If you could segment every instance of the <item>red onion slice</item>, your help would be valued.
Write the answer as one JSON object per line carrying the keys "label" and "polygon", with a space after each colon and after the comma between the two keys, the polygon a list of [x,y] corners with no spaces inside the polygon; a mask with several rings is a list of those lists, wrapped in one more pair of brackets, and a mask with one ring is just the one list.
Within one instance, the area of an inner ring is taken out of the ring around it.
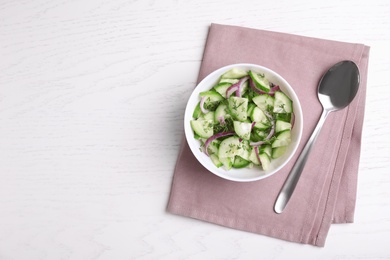
{"label": "red onion slice", "polygon": [[205,96],[204,95],[201,99],[200,104],[200,108],[202,112],[203,113],[205,114],[209,112],[209,109],[208,111],[205,107],[204,109],[204,104],[207,97]]}
{"label": "red onion slice", "polygon": [[249,81],[249,85],[253,91],[254,91],[259,94],[267,94],[271,96],[274,96],[275,92],[280,90],[280,87],[278,85],[274,85],[276,86],[271,87],[269,92],[266,92],[256,87],[256,86],[252,79],[250,77]]}
{"label": "red onion slice", "polygon": [[272,124],[274,124],[272,115],[267,111],[263,111],[264,114],[268,117]]}
{"label": "red onion slice", "polygon": [[277,84],[276,86],[273,86],[270,91],[270,92],[275,93],[275,92],[280,90],[280,88]]}
{"label": "red onion slice", "polygon": [[209,157],[208,148],[208,147],[212,141],[218,138],[226,136],[234,135],[236,133],[233,131],[229,131],[227,132],[223,132],[216,134],[212,136],[207,139],[204,145],[205,152]]}
{"label": "red onion slice", "polygon": [[259,141],[257,142],[250,142],[250,145],[256,147],[260,146],[266,142],[262,141]]}
{"label": "red onion slice", "polygon": [[261,161],[259,155],[259,151],[258,146],[255,146],[254,149],[256,156],[261,166]]}
{"label": "red onion slice", "polygon": [[291,128],[293,128],[295,123],[295,115],[296,114],[292,113],[291,118]]}
{"label": "red onion slice", "polygon": [[224,116],[220,116],[219,115],[218,120],[221,125],[225,125],[226,122],[225,121]]}
{"label": "red onion slice", "polygon": [[266,140],[268,140],[274,135],[275,131],[275,124],[272,124],[272,125],[271,129],[269,133],[265,139]]}
{"label": "red onion slice", "polygon": [[236,83],[238,86],[238,88],[236,92],[236,96],[241,97],[242,93],[243,86],[246,81],[249,80],[249,76],[244,76],[246,77],[241,78],[238,83]]}
{"label": "red onion slice", "polygon": [[233,93],[237,91],[238,87],[237,83],[235,84],[234,84],[227,89],[226,92],[226,98],[228,99]]}
{"label": "red onion slice", "polygon": [[238,82],[229,87],[226,91],[226,98],[229,98],[235,91],[237,97],[241,97],[241,92],[244,84],[248,79],[249,81],[249,76],[244,76],[246,77],[241,78]]}
{"label": "red onion slice", "polygon": [[256,123],[255,120],[254,122],[252,122],[251,129],[252,131]]}
{"label": "red onion slice", "polygon": [[269,140],[275,133],[275,125],[272,121],[272,126],[269,133],[265,139],[261,141],[255,142],[250,142],[250,145],[256,147],[260,146],[265,143],[265,141]]}

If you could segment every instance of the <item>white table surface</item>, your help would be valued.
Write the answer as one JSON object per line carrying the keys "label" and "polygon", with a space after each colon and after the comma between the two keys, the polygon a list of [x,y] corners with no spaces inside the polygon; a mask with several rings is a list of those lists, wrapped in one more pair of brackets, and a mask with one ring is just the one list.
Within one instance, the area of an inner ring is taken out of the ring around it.
{"label": "white table surface", "polygon": [[[38,1],[2,0],[0,4],[0,259],[390,259],[390,130],[389,110],[390,82],[390,1],[248,1],[211,0],[193,1],[120,0]],[[360,168],[355,223],[332,226],[324,248],[302,245],[231,229],[167,213],[166,208],[183,129],[184,107],[197,78],[207,34],[210,23],[229,24],[350,42],[358,42],[371,46],[367,99]]]}

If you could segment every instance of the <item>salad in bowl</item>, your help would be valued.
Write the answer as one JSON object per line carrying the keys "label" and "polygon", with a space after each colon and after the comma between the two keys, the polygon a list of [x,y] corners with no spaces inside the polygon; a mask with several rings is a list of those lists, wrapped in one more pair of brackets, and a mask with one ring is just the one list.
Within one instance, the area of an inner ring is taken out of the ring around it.
{"label": "salad in bowl", "polygon": [[297,149],[302,134],[302,112],[298,98],[290,85],[277,73],[267,68],[252,64],[233,64],[214,71],[198,84],[188,101],[185,114],[185,132],[187,141],[193,153],[200,163],[207,169],[218,176],[233,181],[252,181],[262,179],[275,173],[283,167],[291,158]]}

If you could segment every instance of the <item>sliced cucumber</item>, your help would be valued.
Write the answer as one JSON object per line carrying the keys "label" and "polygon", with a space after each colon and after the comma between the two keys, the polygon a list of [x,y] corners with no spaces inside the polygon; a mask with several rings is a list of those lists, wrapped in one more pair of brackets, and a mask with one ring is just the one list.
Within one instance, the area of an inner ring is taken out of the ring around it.
{"label": "sliced cucumber", "polygon": [[221,78],[219,82],[220,83],[227,83],[234,84],[238,82],[240,80],[238,79],[223,78]]}
{"label": "sliced cucumber", "polygon": [[259,95],[259,94],[252,90],[249,86],[249,80],[248,83],[248,89],[244,95],[243,96],[243,97],[248,98],[249,102],[252,102],[252,99],[257,96]]}
{"label": "sliced cucumber", "polygon": [[259,154],[260,161],[264,171],[266,171],[270,169],[270,166],[271,162],[270,158],[267,153],[263,153]]}
{"label": "sliced cucumber", "polygon": [[208,149],[208,154],[213,155],[211,154],[216,154],[217,156],[219,148],[221,141],[220,141],[216,139],[217,140],[213,140],[209,145],[207,149]]}
{"label": "sliced cucumber", "polygon": [[275,114],[275,119],[278,120],[284,121],[287,122],[291,122],[291,118],[292,114],[290,113],[279,113]]}
{"label": "sliced cucumber", "polygon": [[[250,102],[249,104],[248,102],[248,106],[247,115],[250,116],[251,115],[253,110],[256,106],[254,103]],[[199,109],[200,111],[200,108]]]}
{"label": "sliced cucumber", "polygon": [[292,127],[291,123],[279,120],[277,120],[276,119],[275,128],[276,133],[281,132],[285,130],[291,130]]}
{"label": "sliced cucumber", "polygon": [[274,148],[272,150],[272,158],[274,159],[278,158],[283,155],[286,151],[287,150],[287,146],[282,146]]}
{"label": "sliced cucumber", "polygon": [[219,158],[219,161],[222,162],[222,163],[226,170],[230,170],[231,169],[233,165],[233,161],[231,157],[226,157],[224,158]]}
{"label": "sliced cucumber", "polygon": [[254,128],[251,134],[251,141],[257,142],[260,141],[264,140],[267,135],[267,132],[263,130],[255,128]]}
{"label": "sliced cucumber", "polygon": [[258,129],[266,129],[271,125],[267,117],[261,109],[257,107],[255,107],[252,111],[251,117],[252,121],[256,122],[255,126],[254,127]]}
{"label": "sliced cucumber", "polygon": [[220,159],[228,157],[233,157],[238,154],[239,150],[241,147],[240,142],[238,137],[234,136],[226,138],[222,141],[219,147],[218,156]]}
{"label": "sliced cucumber", "polygon": [[212,161],[217,168],[221,167],[223,164],[215,154],[211,154],[210,157]]}
{"label": "sliced cucumber", "polygon": [[202,92],[199,94],[201,98],[204,97],[206,97],[206,99],[204,103],[204,106],[206,109],[214,111],[216,109],[220,102],[224,100],[224,97],[222,96],[217,92],[213,90],[208,90],[210,91],[206,91]]}
{"label": "sliced cucumber", "polygon": [[220,94],[221,96],[226,97],[226,90],[233,84],[226,82],[222,82],[224,83],[220,83],[215,86],[214,85],[214,90]]}
{"label": "sliced cucumber", "polygon": [[256,165],[260,165],[260,163],[259,159],[256,155],[256,153],[254,149],[252,149],[250,154],[249,159],[252,163]]}
{"label": "sliced cucumber", "polygon": [[215,118],[215,112],[213,111],[209,111],[209,112],[205,114],[201,113],[200,117],[199,115],[198,121],[201,120],[209,120],[213,121],[213,125],[214,124],[216,123]]}
{"label": "sliced cucumber", "polygon": [[263,94],[256,96],[252,98],[252,100],[258,107],[264,111],[271,111],[273,110],[274,102],[274,98],[270,96],[267,94]]}
{"label": "sliced cucumber", "polygon": [[249,158],[252,148],[250,145],[249,141],[245,140],[242,140],[240,144],[239,150],[238,151],[236,155],[238,155],[244,159],[247,160],[249,160]]}
{"label": "sliced cucumber", "polygon": [[198,119],[202,112],[200,108],[200,103],[199,101],[195,108],[193,112],[193,117],[194,119]]}
{"label": "sliced cucumber", "polygon": [[291,132],[290,130],[286,130],[279,133],[278,134],[272,144],[272,148],[280,147],[282,146],[286,146],[291,143]]}
{"label": "sliced cucumber", "polygon": [[231,116],[228,112],[228,106],[226,104],[222,103],[217,107],[216,111],[215,109],[214,119],[217,123],[218,122],[220,117],[223,117],[225,119],[232,117]]}
{"label": "sliced cucumber", "polygon": [[250,135],[252,127],[252,124],[250,123],[242,122],[238,121],[234,121],[233,123],[234,127],[234,130],[237,135],[241,138],[245,140],[249,140],[250,139]]}
{"label": "sliced cucumber", "polygon": [[247,112],[248,104],[248,100],[249,99],[232,96],[228,99],[228,108],[230,112],[234,119],[241,121],[243,121],[247,119]]}
{"label": "sliced cucumber", "polygon": [[201,140],[202,139],[199,135],[194,132],[194,138],[197,140]]}
{"label": "sliced cucumber", "polygon": [[249,88],[249,81],[247,81],[243,83],[241,90],[241,96],[245,95],[247,91]]}
{"label": "sliced cucumber", "polygon": [[[292,125],[291,121],[293,110],[291,99],[280,90],[275,92],[274,97],[269,94],[260,94],[248,86],[251,79],[256,88],[268,93],[273,85],[264,75],[250,71],[246,71],[239,68],[235,68],[221,75],[219,82],[210,90],[202,92],[199,95],[204,103],[204,108],[210,112],[203,113],[199,101],[193,112],[193,120],[189,121],[194,133],[194,138],[200,141],[200,150],[205,153],[204,144],[206,140],[215,134],[234,130],[234,136],[224,136],[213,141],[208,145],[207,152],[216,168],[222,167],[227,170],[234,168],[252,167],[256,165],[261,166],[266,171],[271,168],[271,158],[277,158],[283,155],[287,149],[287,145],[291,143],[291,135]],[[238,82],[245,81],[240,90],[240,96],[232,95],[226,99],[227,89]],[[257,155],[254,148],[250,145],[250,141],[257,142],[261,141],[265,144],[255,149],[259,149]],[[225,118],[225,124],[220,120]],[[275,134],[272,128],[275,127]]]}
{"label": "sliced cucumber", "polygon": [[239,79],[249,74],[245,71],[245,70],[237,68],[234,68],[224,73],[221,77],[221,78],[226,79]]}
{"label": "sliced cucumber", "polygon": [[293,111],[292,101],[287,95],[280,91],[276,91],[274,97],[275,97],[273,113],[292,113]]}
{"label": "sliced cucumber", "polygon": [[272,149],[271,145],[262,145],[259,150],[259,153],[266,153],[270,158],[272,154]]}
{"label": "sliced cucumber", "polygon": [[263,75],[258,74],[252,71],[249,71],[249,74],[251,78],[255,84],[256,87],[266,92],[269,92],[271,87],[270,88],[270,84],[266,77]]}
{"label": "sliced cucumber", "polygon": [[250,161],[246,160],[241,157],[237,155],[237,156],[234,157],[233,168],[243,168],[249,165],[250,163]]}
{"label": "sliced cucumber", "polygon": [[212,136],[213,134],[213,120],[191,120],[191,122],[190,123],[193,130],[199,137],[204,138],[208,138]]}

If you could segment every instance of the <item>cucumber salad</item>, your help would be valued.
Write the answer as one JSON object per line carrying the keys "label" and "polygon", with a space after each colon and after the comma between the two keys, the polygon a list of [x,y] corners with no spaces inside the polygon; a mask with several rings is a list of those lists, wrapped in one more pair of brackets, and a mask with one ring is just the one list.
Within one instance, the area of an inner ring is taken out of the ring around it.
{"label": "cucumber salad", "polygon": [[283,155],[291,141],[291,132],[294,122],[293,104],[291,99],[276,85],[272,83],[262,74],[237,68],[234,68],[222,74],[217,84],[210,89],[199,94],[200,100],[194,110],[190,124],[194,134],[194,138],[200,141],[200,150],[208,155],[216,167],[222,167],[227,170],[233,168],[256,167],[265,171],[269,170],[271,161]]}

